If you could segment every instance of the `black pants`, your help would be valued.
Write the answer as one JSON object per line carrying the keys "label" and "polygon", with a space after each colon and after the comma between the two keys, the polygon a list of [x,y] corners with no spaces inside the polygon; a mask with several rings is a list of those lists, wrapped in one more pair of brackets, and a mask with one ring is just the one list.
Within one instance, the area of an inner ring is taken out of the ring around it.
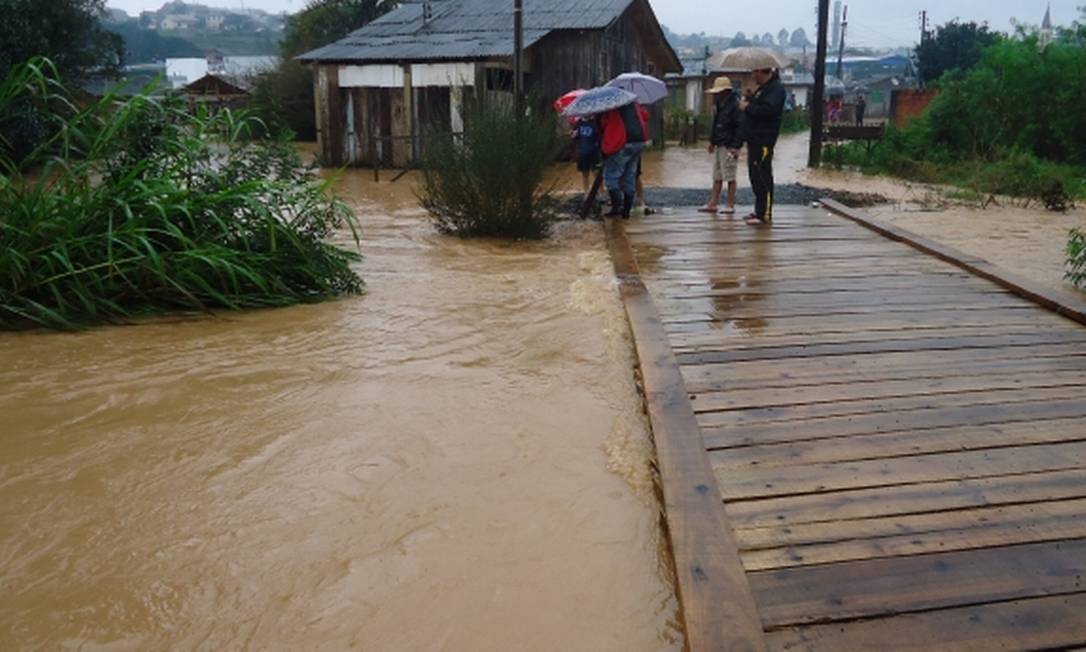
{"label": "black pants", "polygon": [[772,163],[774,147],[754,144],[748,144],[748,168],[750,180],[755,199],[755,213],[762,220],[768,222],[772,220],[774,183]]}

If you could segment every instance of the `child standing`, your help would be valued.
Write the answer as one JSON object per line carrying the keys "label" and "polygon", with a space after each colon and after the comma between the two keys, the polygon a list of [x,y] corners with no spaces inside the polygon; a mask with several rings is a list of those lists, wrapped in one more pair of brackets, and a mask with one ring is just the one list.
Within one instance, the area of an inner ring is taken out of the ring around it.
{"label": "child standing", "polygon": [[598,124],[595,119],[584,118],[578,121],[573,134],[576,144],[577,168],[582,174],[583,189],[586,200],[591,188],[591,173],[600,162],[600,132]]}

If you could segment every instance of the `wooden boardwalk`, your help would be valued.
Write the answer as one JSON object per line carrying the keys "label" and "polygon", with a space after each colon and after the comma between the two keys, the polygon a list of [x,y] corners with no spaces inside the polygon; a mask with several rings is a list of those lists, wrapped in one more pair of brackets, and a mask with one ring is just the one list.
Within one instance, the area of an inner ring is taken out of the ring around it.
{"label": "wooden boardwalk", "polygon": [[[824,210],[781,206],[772,228],[750,228],[740,221],[683,211],[608,228],[639,351],[661,462],[661,470],[683,606],[693,649],[847,650],[1041,650],[1086,647],[1086,328],[963,270]],[[652,316],[629,301],[639,296],[639,281],[647,287],[670,352],[654,351]],[[714,512],[695,500],[714,479],[724,513]],[[679,391],[655,386],[677,362]],[[712,479],[687,482],[684,473],[699,474],[701,456]],[[627,238],[635,261],[622,259]],[[696,419],[695,433],[682,431]]]}

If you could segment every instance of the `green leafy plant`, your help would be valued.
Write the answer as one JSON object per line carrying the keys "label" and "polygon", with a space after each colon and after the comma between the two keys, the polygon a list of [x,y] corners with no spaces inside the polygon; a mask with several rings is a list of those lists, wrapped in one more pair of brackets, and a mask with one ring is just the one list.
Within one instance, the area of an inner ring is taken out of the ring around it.
{"label": "green leafy plant", "polygon": [[566,142],[561,136],[553,110],[535,110],[526,115],[517,115],[510,105],[494,102],[484,105],[480,102],[468,102],[465,112],[465,128],[463,134],[435,131],[429,133],[423,148],[423,178],[419,193],[420,204],[429,212],[440,231],[461,236],[487,236],[520,239],[536,239],[545,237],[559,210],[552,186],[544,185],[544,176],[549,165],[556,160]]}
{"label": "green leafy plant", "polygon": [[1067,257],[1066,262],[1068,270],[1065,278],[1078,287],[1086,287],[1086,233],[1078,229],[1071,230],[1066,252]]}
{"label": "green leafy plant", "polygon": [[56,134],[20,161],[0,155],[0,330],[38,325],[64,329],[166,311],[201,311],[287,305],[361,292],[363,283],[350,266],[361,256],[328,242],[329,235],[346,226],[358,243],[355,219],[347,207],[330,195],[328,183],[309,175],[288,143],[251,141],[252,120],[229,112],[191,114],[180,100],[158,100],[145,93],[123,101],[111,94],[85,108],[76,108],[45,61],[38,60],[15,68],[0,85],[0,111],[28,97],[50,108]]}

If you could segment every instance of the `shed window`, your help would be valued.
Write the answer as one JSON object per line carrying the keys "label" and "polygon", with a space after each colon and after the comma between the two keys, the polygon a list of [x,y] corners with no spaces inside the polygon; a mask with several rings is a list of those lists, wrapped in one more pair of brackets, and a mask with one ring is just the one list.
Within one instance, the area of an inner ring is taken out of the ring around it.
{"label": "shed window", "polygon": [[514,86],[513,81],[513,74],[510,70],[494,68],[486,68],[486,86],[487,90],[496,91],[512,91]]}

